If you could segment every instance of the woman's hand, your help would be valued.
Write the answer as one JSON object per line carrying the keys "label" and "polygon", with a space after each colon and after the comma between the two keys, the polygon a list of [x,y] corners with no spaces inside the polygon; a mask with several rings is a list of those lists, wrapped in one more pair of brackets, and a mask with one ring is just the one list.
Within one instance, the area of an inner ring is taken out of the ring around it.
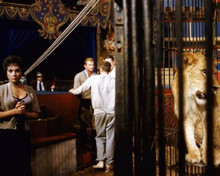
{"label": "woman's hand", "polygon": [[15,109],[15,114],[23,114],[26,116],[24,117],[31,118],[38,118],[39,117],[39,113],[35,112],[30,112],[26,111],[25,106],[22,102],[18,102],[16,105],[14,111]]}
{"label": "woman's hand", "polygon": [[24,114],[25,112],[25,105],[22,104],[22,102],[17,102],[16,106],[15,107],[15,111],[16,109],[15,114]]}

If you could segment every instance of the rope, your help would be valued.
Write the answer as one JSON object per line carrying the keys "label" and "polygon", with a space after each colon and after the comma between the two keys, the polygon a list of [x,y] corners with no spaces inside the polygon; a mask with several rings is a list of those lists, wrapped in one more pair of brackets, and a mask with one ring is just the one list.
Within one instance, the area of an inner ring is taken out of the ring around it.
{"label": "rope", "polygon": [[83,19],[87,16],[100,0],[91,0],[83,9],[77,16],[70,24],[61,34],[41,56],[23,73],[26,75],[28,74],[42,62],[59,46],[72,31],[81,23]]}

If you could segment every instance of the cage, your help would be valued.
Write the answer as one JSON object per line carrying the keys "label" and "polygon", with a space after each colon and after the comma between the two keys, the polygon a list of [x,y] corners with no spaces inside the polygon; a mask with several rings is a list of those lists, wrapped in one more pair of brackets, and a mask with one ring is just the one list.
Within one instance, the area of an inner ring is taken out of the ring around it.
{"label": "cage", "polygon": [[[175,116],[174,111],[174,102],[171,88],[173,78],[177,68],[182,68],[182,64],[179,60],[182,58],[181,54],[186,51],[195,53],[199,51],[205,54],[207,58],[212,58],[213,55],[219,63],[219,38],[220,33],[219,22],[219,0],[208,1],[204,0],[163,0],[149,1],[145,0],[139,1],[132,0],[128,2],[124,1],[116,1],[115,10],[116,58],[117,71],[116,76],[117,90],[116,97],[116,156],[115,160],[116,164],[115,173],[117,175],[123,174],[128,175],[198,175],[218,175],[218,169],[213,167],[212,159],[208,159],[208,163],[189,163],[185,161],[186,148],[184,143],[183,124],[182,117],[178,120]],[[211,133],[208,134],[209,141],[208,145],[212,143]],[[217,76],[219,83],[219,64],[217,66],[218,72]],[[212,156],[211,151],[208,151],[208,158]],[[208,122],[208,129],[212,128],[210,127],[211,122]],[[121,118],[117,121],[117,116]],[[120,106],[117,110],[117,105]]]}
{"label": "cage", "polygon": [[[163,127],[164,133],[164,140],[165,148],[164,146],[166,169],[167,175],[178,175],[178,164],[179,160],[178,153],[178,124],[177,119],[174,114],[173,103],[173,97],[171,89],[171,85],[177,64],[177,54],[178,50],[177,43],[177,32],[176,34],[177,26],[177,15],[176,0],[165,0],[161,3],[162,9],[161,7],[162,13],[161,17],[162,29],[162,45],[163,59],[161,69],[161,76],[162,88],[164,103],[163,109],[164,113],[163,115],[164,121]],[[201,0],[183,0],[181,8],[182,16],[182,52],[186,51],[195,52],[200,51],[205,53],[205,1]],[[213,19],[212,23],[213,27],[213,54],[218,61],[218,45],[219,41],[218,37],[220,29],[218,27],[219,23],[218,14],[219,5],[217,1],[213,1],[213,13]],[[206,170],[206,165],[202,162],[193,164],[191,163],[185,162],[185,175],[207,175]],[[155,68],[155,84],[157,89],[158,81],[158,72]],[[154,13],[153,22],[156,30],[157,19],[156,18],[155,11]],[[157,36],[155,31],[154,31],[155,41]],[[156,110],[158,109],[157,100],[156,102]],[[159,146],[157,146],[156,152]]]}

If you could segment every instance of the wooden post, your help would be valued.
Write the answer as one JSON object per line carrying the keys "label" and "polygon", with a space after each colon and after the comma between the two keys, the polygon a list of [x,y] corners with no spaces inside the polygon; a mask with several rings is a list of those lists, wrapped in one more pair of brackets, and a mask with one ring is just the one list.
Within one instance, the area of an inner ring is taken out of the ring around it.
{"label": "wooden post", "polygon": [[101,51],[101,34],[100,21],[98,21],[97,28],[97,68],[99,64],[100,63]]}

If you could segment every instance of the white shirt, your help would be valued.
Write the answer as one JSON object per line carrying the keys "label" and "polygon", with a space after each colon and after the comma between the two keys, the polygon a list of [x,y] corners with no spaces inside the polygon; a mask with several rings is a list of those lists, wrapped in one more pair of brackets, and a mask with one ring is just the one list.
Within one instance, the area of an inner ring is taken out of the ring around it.
{"label": "white shirt", "polygon": [[[45,90],[43,82],[37,81],[37,91],[45,91]],[[40,90],[40,86],[41,84],[41,89],[43,90]]]}
{"label": "white shirt", "polygon": [[73,91],[74,94],[82,94],[80,93],[87,91],[90,87],[91,89],[91,94],[92,106],[94,110],[94,115],[105,112],[108,113],[115,113],[115,78],[108,74],[103,73],[99,75],[94,75],[90,77],[78,88],[74,90]]}
{"label": "white shirt", "polygon": [[108,73],[113,77],[116,78],[116,72],[115,65],[111,72]]}

